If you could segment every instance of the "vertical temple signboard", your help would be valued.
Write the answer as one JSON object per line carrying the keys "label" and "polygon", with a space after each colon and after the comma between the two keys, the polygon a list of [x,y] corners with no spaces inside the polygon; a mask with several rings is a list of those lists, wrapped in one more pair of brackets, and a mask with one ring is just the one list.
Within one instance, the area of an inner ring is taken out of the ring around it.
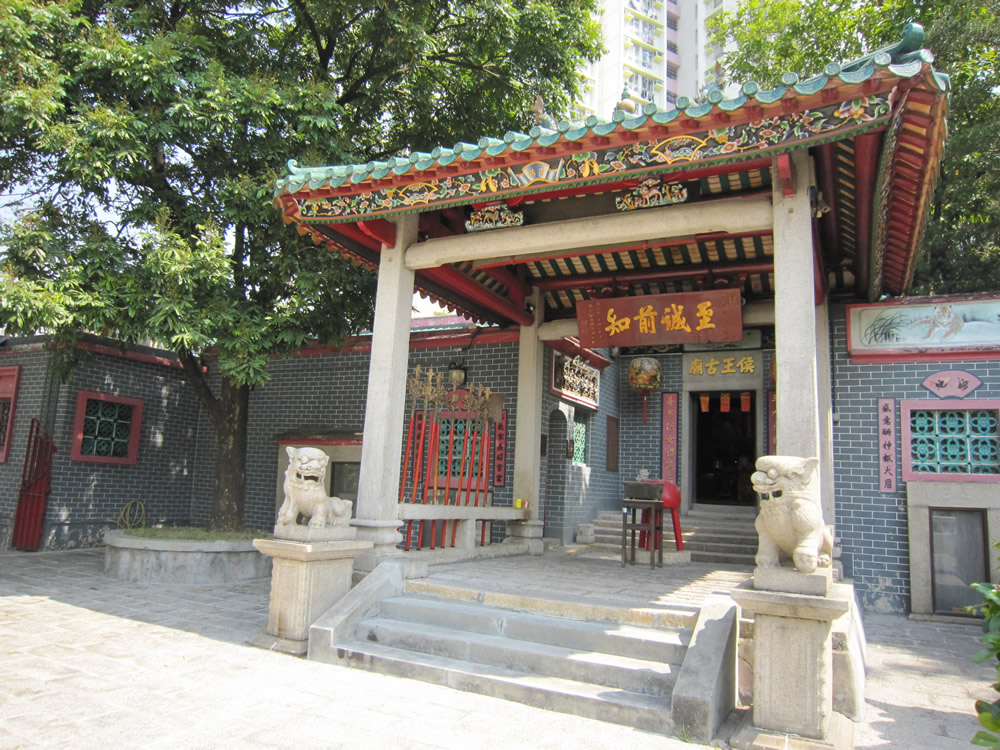
{"label": "vertical temple signboard", "polygon": [[663,393],[662,408],[661,479],[677,484],[677,458],[678,408],[678,393]]}
{"label": "vertical temple signboard", "polygon": [[879,479],[880,493],[894,493],[896,489],[896,456],[895,398],[879,398],[878,403],[878,441],[879,469]]}

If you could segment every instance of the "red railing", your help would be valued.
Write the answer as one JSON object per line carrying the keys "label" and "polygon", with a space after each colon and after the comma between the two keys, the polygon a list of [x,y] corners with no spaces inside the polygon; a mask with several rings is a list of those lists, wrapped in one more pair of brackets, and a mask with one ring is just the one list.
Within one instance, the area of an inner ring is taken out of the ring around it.
{"label": "red railing", "polygon": [[52,457],[56,449],[51,439],[39,421],[33,417],[30,425],[28,445],[25,457],[18,503],[13,530],[12,546],[17,549],[28,551],[35,551],[39,550],[50,486]]}

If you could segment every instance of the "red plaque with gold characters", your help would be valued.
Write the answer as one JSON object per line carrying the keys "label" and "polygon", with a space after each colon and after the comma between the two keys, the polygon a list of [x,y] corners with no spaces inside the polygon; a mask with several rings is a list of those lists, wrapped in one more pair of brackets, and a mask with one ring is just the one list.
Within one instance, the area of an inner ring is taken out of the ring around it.
{"label": "red plaque with gold characters", "polygon": [[736,289],[718,290],[579,301],[576,306],[580,341],[583,346],[589,348],[633,346],[653,346],[666,344],[735,342],[743,339],[740,291]]}

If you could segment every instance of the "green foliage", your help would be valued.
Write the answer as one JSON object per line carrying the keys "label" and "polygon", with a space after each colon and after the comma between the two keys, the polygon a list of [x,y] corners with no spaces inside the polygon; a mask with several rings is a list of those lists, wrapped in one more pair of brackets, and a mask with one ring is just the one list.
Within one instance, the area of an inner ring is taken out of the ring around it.
{"label": "green foliage", "polygon": [[900,0],[818,3],[807,0],[744,0],[734,12],[722,14],[712,23],[718,40],[736,47],[725,56],[725,77],[740,83],[753,80],[766,87],[777,85],[782,73],[792,71],[804,77],[821,72],[826,62],[847,60],[898,41],[905,23],[916,20],[927,28],[924,45],[936,55],[935,68],[951,76],[949,133],[928,225],[925,229],[911,292],[923,294],[961,293],[1000,289],[1000,151],[995,134],[1000,130],[1000,73],[997,51],[1000,46],[1000,0]]}
{"label": "green foliage", "polygon": [[[971,586],[983,595],[983,603],[970,609],[975,613],[983,616],[983,635],[982,640],[986,647],[975,655],[974,660],[978,665],[993,659],[999,680],[992,686],[1000,693],[1000,587],[992,584],[975,583]],[[971,744],[1000,750],[1000,698],[991,703],[981,700],[975,701],[975,709],[980,723],[987,731],[980,730],[972,740]]]}
{"label": "green foliage", "polygon": [[54,333],[63,344],[81,329],[132,341],[155,341],[174,350],[189,364],[210,348],[224,383],[216,395],[194,366],[186,368],[211,415],[221,445],[246,420],[224,392],[264,384],[270,357],[292,352],[311,339],[334,344],[372,324],[375,276],[284,226],[271,201],[271,187],[291,157],[303,164],[359,162],[529,125],[530,106],[539,94],[556,115],[577,92],[576,65],[601,52],[594,0],[307,0],[234,2],[227,0],[133,2],[129,0],[5,0],[0,12],[0,192],[9,197],[0,207],[0,310],[6,334]]}

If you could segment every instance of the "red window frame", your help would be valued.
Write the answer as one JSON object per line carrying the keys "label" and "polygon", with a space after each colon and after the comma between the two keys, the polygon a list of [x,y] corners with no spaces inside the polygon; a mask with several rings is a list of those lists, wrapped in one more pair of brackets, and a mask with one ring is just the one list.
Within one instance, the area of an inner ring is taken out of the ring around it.
{"label": "red window frame", "polygon": [[[107,393],[83,391],[78,392],[74,421],[73,434],[70,458],[75,461],[110,464],[129,465],[136,465],[138,458],[138,448],[141,429],[143,408],[144,402],[140,400]],[[89,399],[111,402],[128,405],[133,408],[128,447],[128,454],[123,457],[86,455],[81,453],[86,406]]]}
{"label": "red window frame", "polygon": [[946,473],[918,472],[913,469],[911,445],[912,436],[911,423],[911,411],[927,410],[942,411],[956,410],[960,411],[993,410],[1000,411],[1000,399],[967,399],[963,400],[945,399],[936,401],[918,400],[904,400],[900,402],[900,415],[902,458],[902,476],[904,481],[932,481],[957,482],[1000,483],[1000,474]]}
{"label": "red window frame", "polygon": [[9,457],[13,430],[21,370],[21,366],[12,366],[8,367],[0,367],[0,399],[10,398],[10,407],[3,445],[0,449],[0,463],[6,463]]}

